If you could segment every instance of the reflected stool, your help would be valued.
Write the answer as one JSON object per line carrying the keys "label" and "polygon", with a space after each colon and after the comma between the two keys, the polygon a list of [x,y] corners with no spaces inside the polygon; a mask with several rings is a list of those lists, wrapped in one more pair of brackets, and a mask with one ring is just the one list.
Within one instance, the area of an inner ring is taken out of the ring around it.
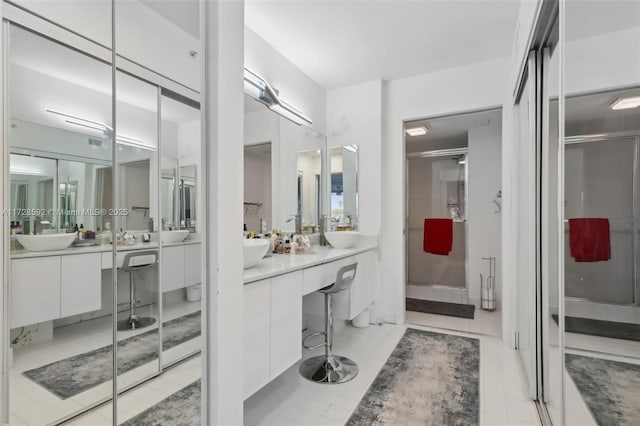
{"label": "reflected stool", "polygon": [[[135,312],[136,294],[136,287],[135,274],[140,271],[154,267],[158,260],[158,252],[153,250],[147,251],[139,251],[127,253],[124,258],[122,267],[119,268],[125,272],[129,273],[130,288],[129,317],[126,319],[118,321],[117,328],[118,331],[134,330],[150,326],[154,324],[157,319],[150,317],[138,317]],[[139,258],[152,255],[155,259],[151,262],[144,261],[139,264],[135,265],[135,259]]]}
{"label": "reflected stool", "polygon": [[[358,373],[359,369],[355,362],[346,357],[333,354],[333,325],[332,296],[338,293],[349,289],[352,284],[355,277],[357,267],[357,263],[353,263],[339,269],[337,275],[335,283],[321,289],[317,292],[324,294],[325,306],[325,331],[311,334],[303,340],[303,346],[308,349],[315,349],[324,346],[325,350],[324,355],[314,356],[303,361],[299,368],[300,374],[306,379],[317,383],[332,384],[337,384],[346,382],[354,378]],[[305,341],[309,338],[318,335],[325,335],[325,341],[315,346],[306,346]]]}

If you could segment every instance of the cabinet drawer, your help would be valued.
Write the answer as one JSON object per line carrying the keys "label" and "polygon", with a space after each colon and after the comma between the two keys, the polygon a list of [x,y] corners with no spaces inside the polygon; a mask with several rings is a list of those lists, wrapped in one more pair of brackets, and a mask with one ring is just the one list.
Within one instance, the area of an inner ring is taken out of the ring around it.
{"label": "cabinet drawer", "polygon": [[72,255],[61,257],[61,284],[60,305],[61,317],[65,317],[82,313],[94,311],[101,308],[101,268],[102,256],[99,252],[90,254]]}
{"label": "cabinet drawer", "polygon": [[184,270],[185,278],[185,285],[188,286],[194,285],[202,282],[201,275],[201,244],[184,245],[185,254],[184,252],[185,260],[185,272]]}
{"label": "cabinet drawer", "polygon": [[314,292],[335,282],[337,272],[341,267],[356,262],[356,257],[349,257],[347,258],[335,261],[329,263],[306,269],[303,272],[303,296]]}
{"label": "cabinet drawer", "polygon": [[185,287],[184,275],[185,263],[185,255],[184,246],[172,246],[170,247],[164,247],[163,249],[162,270],[162,291],[165,292]]}

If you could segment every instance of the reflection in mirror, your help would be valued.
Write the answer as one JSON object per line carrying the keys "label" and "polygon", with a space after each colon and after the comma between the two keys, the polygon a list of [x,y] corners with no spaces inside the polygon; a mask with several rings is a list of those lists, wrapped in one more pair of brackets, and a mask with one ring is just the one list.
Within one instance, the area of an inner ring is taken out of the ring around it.
{"label": "reflection in mirror", "polygon": [[566,424],[618,424],[622,422],[639,425],[640,344],[638,340],[640,305],[639,269],[640,159],[640,77],[635,70],[640,60],[640,6],[639,2],[581,1],[567,1],[565,9],[565,111],[564,180],[564,225],[560,236],[564,242],[564,257],[559,260],[564,265],[565,365],[570,385],[565,386],[565,401],[579,401],[565,408]]}
{"label": "reflection in mirror", "polygon": [[89,56],[23,29],[10,25],[8,57],[9,98],[8,102],[11,191],[10,209],[27,209],[12,216],[9,293],[9,338],[11,358],[9,377],[10,419],[20,418],[27,424],[55,424],[112,397],[113,317],[111,266],[112,245],[100,243],[98,229],[109,216],[87,210],[100,206],[100,178],[102,170],[110,169],[112,145],[107,131],[111,125],[111,67]]}
{"label": "reflection in mirror", "polygon": [[296,214],[301,217],[303,232],[307,229],[313,230],[318,226],[321,213],[321,175],[322,171],[321,162],[321,149],[297,152],[297,210]]}
{"label": "reflection in mirror", "polygon": [[180,228],[189,230],[191,232],[195,232],[196,226],[196,201],[197,197],[196,192],[196,168],[195,164],[190,166],[184,166],[180,167]]}
{"label": "reflection in mirror", "polygon": [[177,180],[178,164],[177,160],[165,157],[161,159],[162,165],[160,187],[161,211],[161,226],[160,230],[169,230],[173,228],[178,221],[178,209],[179,209]]}
{"label": "reflection in mirror", "polygon": [[271,153],[272,147],[272,143],[264,143],[256,145],[245,146],[244,151],[244,223],[249,232],[253,231],[257,234],[268,232],[272,229],[268,228],[272,223],[272,157]]}
{"label": "reflection in mirror", "polygon": [[343,147],[330,148],[331,188],[331,218],[332,230],[357,230],[358,210],[358,145],[351,145]]}

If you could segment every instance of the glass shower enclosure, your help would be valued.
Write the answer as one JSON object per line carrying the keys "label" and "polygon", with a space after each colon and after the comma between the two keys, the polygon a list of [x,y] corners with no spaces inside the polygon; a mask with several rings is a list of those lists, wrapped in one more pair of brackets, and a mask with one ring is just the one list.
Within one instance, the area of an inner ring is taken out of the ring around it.
{"label": "glass shower enclosure", "polygon": [[[466,289],[466,245],[467,156],[467,148],[443,150],[407,154],[407,187],[408,241],[407,255],[408,267],[408,296],[424,299],[420,294],[420,288],[440,289],[445,292],[452,289],[462,290]],[[439,256],[423,252],[423,227],[425,218],[449,218],[453,220],[453,244],[451,253],[447,256]],[[466,299],[460,302],[466,303]],[[417,293],[411,294],[412,290]]]}

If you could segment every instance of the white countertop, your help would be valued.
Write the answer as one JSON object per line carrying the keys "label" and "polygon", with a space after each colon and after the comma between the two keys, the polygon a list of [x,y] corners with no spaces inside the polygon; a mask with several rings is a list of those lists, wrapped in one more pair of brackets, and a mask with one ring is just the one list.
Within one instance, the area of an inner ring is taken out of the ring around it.
{"label": "white countertop", "polygon": [[[65,249],[52,251],[40,251],[36,252],[28,251],[23,249],[19,250],[11,250],[11,259],[42,257],[66,255],[84,254],[91,253],[111,252],[113,247],[111,243],[101,245],[82,247],[69,247]],[[158,240],[146,243],[136,242],[135,244],[126,246],[127,245],[118,246],[117,250],[120,252],[135,250],[156,249],[158,248]],[[184,241],[175,243],[163,243],[162,246],[167,247],[196,244],[202,242],[198,239],[188,239]]]}
{"label": "white countertop", "polygon": [[377,243],[374,239],[361,242],[358,246],[347,249],[337,249],[330,247],[317,247],[314,253],[302,254],[276,254],[262,259],[259,264],[251,268],[244,270],[244,284],[246,284],[300,270],[327,263],[375,249],[377,248]]}

